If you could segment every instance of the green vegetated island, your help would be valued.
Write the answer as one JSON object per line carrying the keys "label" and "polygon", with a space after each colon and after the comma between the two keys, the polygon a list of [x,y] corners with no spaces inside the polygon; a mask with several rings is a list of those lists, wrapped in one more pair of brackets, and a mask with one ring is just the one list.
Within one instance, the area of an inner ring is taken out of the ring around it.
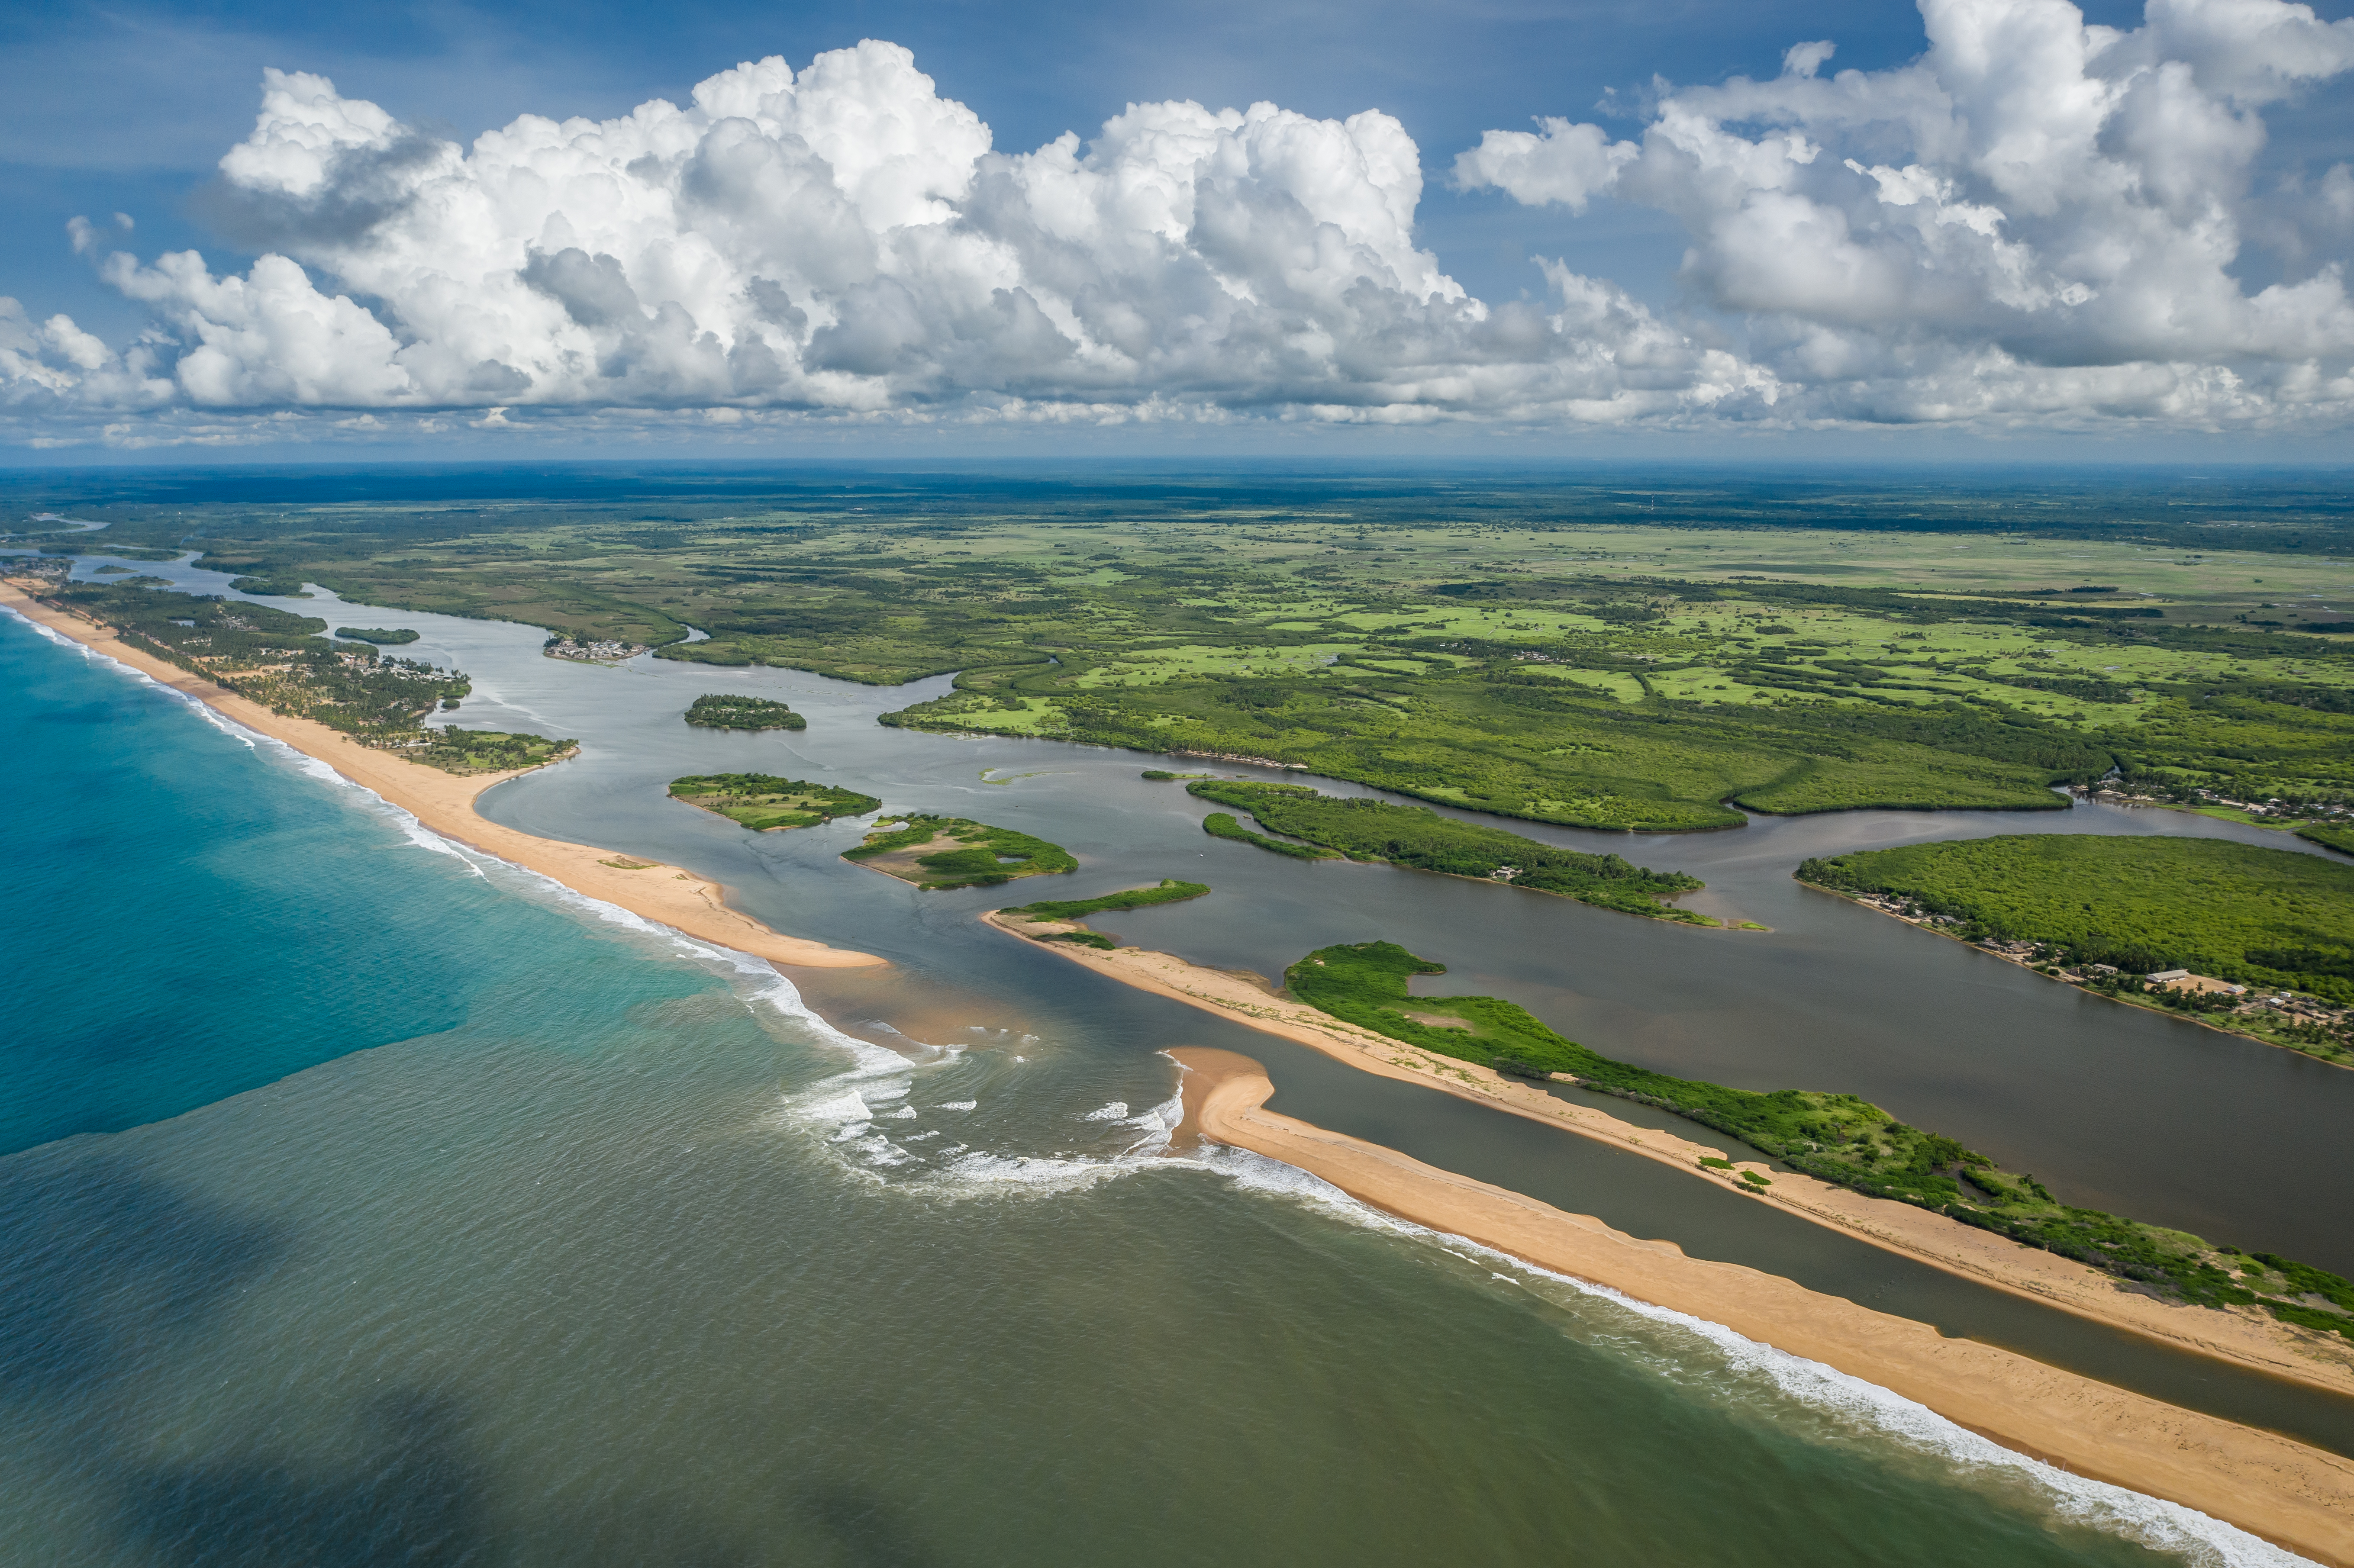
{"label": "green vegetated island", "polygon": [[427,726],[426,716],[456,705],[472,688],[466,675],[419,661],[383,655],[368,643],[331,641],[325,621],[250,603],[120,584],[60,586],[41,595],[46,601],[111,626],[125,641],[278,713],[324,724],[373,748],[393,751],[419,763],[461,775],[538,766],[570,753],[576,742],[528,734]]}
{"label": "green vegetated island", "polygon": [[2296,831],[2299,837],[2345,854],[2354,855],[2354,825],[2314,823],[2300,826]]}
{"label": "green vegetated island", "polygon": [[[1670,1076],[1603,1056],[1558,1034],[1516,1003],[1488,996],[1415,997],[1408,991],[1409,977],[1445,973],[1445,968],[1391,942],[1319,948],[1285,971],[1291,994],[1331,1016],[1437,1054],[1535,1079],[1568,1074],[1584,1087],[1673,1112],[1713,1128],[1814,1177],[1878,1197],[1902,1201],[2086,1264],[2168,1298],[2211,1307],[2260,1307],[2284,1322],[2354,1338],[2354,1282],[2273,1254],[2247,1254],[2190,1234],[2064,1203],[2030,1175],[2008,1172],[1954,1139],[1901,1123],[1877,1106],[1851,1095],[1789,1089],[1762,1093]],[[1768,1187],[1772,1179],[1745,1173],[1749,1184]]]}
{"label": "green vegetated island", "polygon": [[875,475],[855,483],[702,477],[642,495],[256,508],[146,495],[135,475],[71,503],[109,522],[109,548],[202,546],[201,564],[280,583],[321,582],[358,601],[540,623],[573,639],[651,646],[665,660],[794,668],[885,685],[957,671],[953,691],[888,716],[908,727],[1086,741],[1204,758],[1270,760],[1446,804],[1578,826],[1666,831],[1736,825],[1742,814],[1868,807],[2059,809],[2052,784],[2102,780],[2323,809],[2354,802],[2354,623],[2312,609],[2341,594],[2354,529],[2336,492],[2137,482],[1961,484],[1573,479],[954,482]]}
{"label": "green vegetated island", "polygon": [[1702,888],[1703,882],[1681,872],[1652,872],[1615,854],[1598,855],[1548,845],[1505,831],[1459,821],[1428,810],[1363,799],[1328,797],[1311,787],[1200,779],[1187,786],[1189,794],[1249,811],[1263,826],[1305,842],[1281,841],[1243,829],[1232,815],[1214,812],[1204,822],[1205,832],[1288,855],[1384,863],[1537,889],[1622,912],[1712,927],[1718,921],[1661,903],[1659,899]]}
{"label": "green vegetated island", "polygon": [[806,729],[806,719],[785,704],[763,698],[723,694],[707,694],[695,699],[685,714],[685,722],[691,726],[718,729],[757,731],[781,729],[797,731]]}
{"label": "green vegetated island", "polygon": [[[2354,1064],[2354,867],[2317,855],[2214,839],[2049,834],[1925,843],[1806,861],[1798,878],[2018,959],[2058,979],[2133,1003],[2186,1013],[2207,1022],[2331,1060]],[[2199,988],[2201,977],[2250,988],[2246,993]],[[2185,981],[2154,981],[2147,977],[2178,969],[2192,971]]]}
{"label": "green vegetated island", "polygon": [[337,628],[333,635],[338,640],[361,641],[382,646],[399,646],[418,641],[420,634],[412,629],[345,628]]}
{"label": "green vegetated island", "polygon": [[840,787],[757,773],[732,773],[682,777],[670,782],[668,792],[673,799],[726,818],[756,832],[807,828],[846,816],[858,816],[878,810],[882,802],[876,798]]}
{"label": "green vegetated island", "polygon": [[859,847],[844,852],[843,857],[930,891],[998,885],[1021,877],[1076,872],[1079,862],[1061,846],[1018,831],[953,817],[915,814],[896,824],[880,824]]}
{"label": "green vegetated island", "polygon": [[[1038,902],[998,911],[1002,915],[1019,916],[1028,925],[1060,924],[1076,927],[1090,916],[1191,900],[1211,893],[1207,885],[1165,878],[1156,885],[1127,889],[1089,899]],[[1037,940],[1064,942],[1112,951],[1119,945],[1113,938],[1089,929],[1076,928],[1048,932],[1030,931],[1023,933]]]}

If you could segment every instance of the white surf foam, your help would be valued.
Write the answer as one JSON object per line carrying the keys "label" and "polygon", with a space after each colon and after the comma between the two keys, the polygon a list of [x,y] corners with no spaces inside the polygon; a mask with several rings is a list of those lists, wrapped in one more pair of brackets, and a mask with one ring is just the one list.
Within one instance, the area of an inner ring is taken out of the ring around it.
{"label": "white surf foam", "polygon": [[2119,1536],[2209,1568],[2292,1568],[2309,1561],[2197,1510],[2079,1476],[2011,1451],[1891,1391],[1816,1361],[1760,1343],[1718,1323],[1630,1298],[1612,1288],[1536,1266],[1469,1239],[1417,1224],[1376,1210],[1309,1172],[1229,1145],[1207,1145],[1199,1155],[1162,1164],[1208,1168],[1245,1190],[1299,1202],[1359,1226],[1423,1241],[1491,1266],[1497,1278],[1525,1285],[1534,1280],[1606,1302],[1632,1314],[1681,1330],[1708,1344],[1733,1372],[1760,1378],[1782,1395],[1849,1421],[1962,1470],[2025,1483],[2062,1520]]}

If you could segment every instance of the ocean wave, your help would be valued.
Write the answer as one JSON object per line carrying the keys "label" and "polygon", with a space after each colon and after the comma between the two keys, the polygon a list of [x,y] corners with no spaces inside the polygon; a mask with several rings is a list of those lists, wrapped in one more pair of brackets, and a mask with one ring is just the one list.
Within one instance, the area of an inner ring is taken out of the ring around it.
{"label": "ocean wave", "polygon": [[1960,1470],[2025,1485],[2058,1520],[2109,1533],[2209,1568],[2311,1568],[2308,1560],[2194,1509],[2074,1474],[2004,1447],[1892,1391],[1817,1361],[1759,1342],[1712,1321],[1635,1299],[1613,1288],[1537,1266],[1470,1239],[1407,1221],[1371,1207],[1313,1174],[1262,1155],[1224,1145],[1207,1145],[1199,1154],[1162,1164],[1212,1170],[1243,1190],[1302,1203],[1357,1226],[1428,1244],[1490,1267],[1497,1278],[1522,1285],[1536,1281],[1600,1301],[1702,1340],[1732,1371],[1761,1380],[1779,1394]]}

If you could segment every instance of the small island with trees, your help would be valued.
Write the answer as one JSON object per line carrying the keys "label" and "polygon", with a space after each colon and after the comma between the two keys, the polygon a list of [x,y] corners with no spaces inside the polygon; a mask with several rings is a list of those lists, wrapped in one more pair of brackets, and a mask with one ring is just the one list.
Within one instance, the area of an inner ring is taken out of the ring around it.
{"label": "small island with trees", "polygon": [[[1956,1140],[1903,1124],[1882,1108],[1853,1095],[1790,1089],[1762,1093],[1676,1077],[1614,1060],[1563,1037],[1518,1004],[1490,996],[1418,997],[1408,993],[1409,977],[1446,973],[1446,968],[1385,940],[1319,948],[1288,969],[1284,980],[1291,995],[1332,1017],[1433,1053],[1533,1080],[1568,1079],[1589,1090],[1661,1108],[1716,1129],[1819,1180],[1916,1206],[2094,1266],[2137,1288],[2204,1306],[2262,1311],[2286,1324],[2354,1339],[2354,1281],[2269,1253],[2250,1254],[2179,1232],[2064,1203],[2031,1175],[2008,1172]],[[1702,1163],[1753,1191],[1771,1187],[1772,1178],[1716,1160]]]}
{"label": "small island with trees", "polygon": [[685,722],[693,726],[727,730],[760,731],[778,729],[795,731],[806,729],[806,719],[782,703],[758,697],[723,694],[707,694],[698,697],[684,714]]}
{"label": "small island with trees", "polygon": [[879,809],[879,799],[832,785],[755,773],[732,773],[685,777],[673,780],[667,789],[673,799],[729,819],[755,832],[812,827],[841,817],[859,816]]}
{"label": "small island with trees", "polygon": [[401,646],[419,641],[420,633],[408,629],[354,628],[336,628],[334,635],[336,640],[365,642],[380,646]]}
{"label": "small island with trees", "polygon": [[2354,1066],[2354,867],[2316,854],[2200,837],[2040,834],[1930,842],[1806,861],[1796,873],[1799,880],[2122,1002],[2177,1012],[2202,1023]]}
{"label": "small island with trees", "polygon": [[929,815],[911,815],[897,822],[878,825],[859,847],[844,852],[843,858],[931,891],[998,885],[1021,877],[1076,872],[1078,861],[1061,846],[1028,834],[965,819]]}

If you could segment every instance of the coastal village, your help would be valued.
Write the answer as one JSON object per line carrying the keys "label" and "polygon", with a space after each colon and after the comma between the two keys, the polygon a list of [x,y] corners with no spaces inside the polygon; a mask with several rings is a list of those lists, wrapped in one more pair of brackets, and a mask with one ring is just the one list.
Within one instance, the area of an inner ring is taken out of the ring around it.
{"label": "coastal village", "polygon": [[581,641],[569,638],[551,638],[542,650],[545,656],[575,662],[595,663],[618,663],[649,652],[651,646],[612,640]]}
{"label": "coastal village", "polygon": [[[1968,944],[1983,951],[2059,980],[2131,1004],[2184,1007],[2197,1022],[2333,1058],[2347,1053],[2312,1051],[2313,1035],[2333,1036],[2341,1045],[2354,1044],[2354,1012],[2308,993],[2288,991],[2252,991],[2247,986],[2176,967],[2133,976],[2108,963],[2065,967],[2062,950],[2049,944],[1989,937]],[[1961,929],[1970,923],[1960,916],[1935,913],[1903,896],[1873,893],[1840,893],[1843,896],[1913,925],[1962,940]],[[2278,1033],[2297,1030],[2307,1039],[2279,1039]]]}

